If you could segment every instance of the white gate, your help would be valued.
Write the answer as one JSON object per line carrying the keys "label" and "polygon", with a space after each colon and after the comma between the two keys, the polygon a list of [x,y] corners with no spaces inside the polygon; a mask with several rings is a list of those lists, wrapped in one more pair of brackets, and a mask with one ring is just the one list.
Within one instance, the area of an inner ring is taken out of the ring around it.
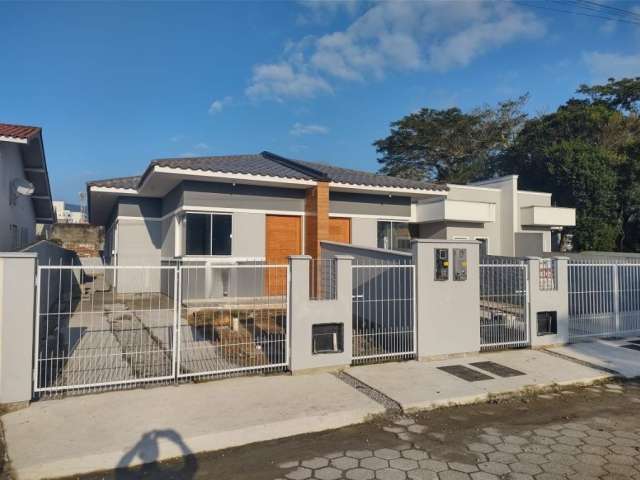
{"label": "white gate", "polygon": [[184,266],[39,266],[37,272],[37,301],[34,370],[34,393],[40,393],[137,385],[150,382],[169,382],[198,376],[228,374],[247,371],[285,369],[288,364],[288,300],[289,270],[287,265],[202,265]]}
{"label": "white gate", "polygon": [[570,339],[599,336],[615,336],[636,334],[640,333],[640,264],[637,260],[608,258],[602,261],[597,259],[581,260],[572,260],[568,266],[569,300],[569,331]]}
{"label": "white gate", "polygon": [[353,326],[353,363],[365,363],[385,360],[415,358],[417,346],[415,314],[415,265],[402,264],[352,265],[353,279],[353,302],[352,306]]}
{"label": "white gate", "polygon": [[523,263],[486,263],[480,265],[480,324],[481,350],[525,347],[530,344],[530,330],[528,314],[528,266]]}
{"label": "white gate", "polygon": [[[34,370],[34,392],[47,392],[172,380],[175,374],[175,330],[177,299],[174,288],[177,271],[175,267],[77,266],[39,266],[37,272],[37,301]],[[112,286],[117,272],[118,278],[118,290]]]}

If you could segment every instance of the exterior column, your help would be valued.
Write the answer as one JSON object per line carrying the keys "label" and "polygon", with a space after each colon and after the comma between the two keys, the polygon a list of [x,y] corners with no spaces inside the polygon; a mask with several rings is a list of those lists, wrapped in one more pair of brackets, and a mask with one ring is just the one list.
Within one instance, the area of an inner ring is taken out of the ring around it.
{"label": "exterior column", "polygon": [[325,181],[318,181],[316,186],[307,190],[305,201],[305,254],[309,255],[314,258],[320,258],[320,241],[329,240],[329,184]]}
{"label": "exterior column", "polygon": [[34,334],[34,310],[36,269],[37,253],[0,253],[0,404],[17,404],[30,402],[32,396],[32,385]]}
{"label": "exterior column", "polygon": [[[555,257],[551,259],[544,260],[539,257],[527,257],[529,281],[529,313],[530,339],[532,348],[568,343],[569,339],[568,275],[568,257]],[[547,331],[545,323],[549,322],[548,316],[555,319],[555,333]],[[553,265],[544,265],[544,262],[552,259]],[[537,317],[543,312],[540,319]]]}
{"label": "exterior column", "polygon": [[[353,257],[339,255],[334,257],[336,273],[336,298],[327,300],[311,300],[310,295],[310,256],[293,256],[289,257],[291,272],[290,303],[290,369],[295,374],[304,373],[320,370],[338,370],[349,366],[352,359],[352,274],[351,269]],[[342,335],[342,351],[334,353],[313,353],[313,325],[334,324],[341,325]]]}
{"label": "exterior column", "polygon": [[[419,360],[429,360],[443,358],[452,355],[475,353],[480,350],[480,301],[479,278],[479,241],[453,241],[429,239],[419,239],[412,242],[416,273],[416,293],[417,351]],[[453,249],[467,250],[466,280],[454,280],[453,261]],[[449,252],[448,280],[437,280],[435,274],[436,254],[440,248]]]}

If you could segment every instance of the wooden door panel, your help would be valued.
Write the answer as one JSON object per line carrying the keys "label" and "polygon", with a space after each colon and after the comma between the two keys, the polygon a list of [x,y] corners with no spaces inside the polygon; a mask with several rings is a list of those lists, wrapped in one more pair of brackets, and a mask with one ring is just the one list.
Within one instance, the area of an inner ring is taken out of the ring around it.
{"label": "wooden door panel", "polygon": [[[289,255],[300,255],[302,252],[302,227],[301,217],[295,216],[266,215],[266,263],[273,265],[287,265]],[[286,269],[282,268],[268,268],[265,274],[266,289],[267,295],[281,295],[286,293]]]}
{"label": "wooden door panel", "polygon": [[329,220],[329,237],[330,241],[349,244],[351,243],[351,218],[335,217],[331,217]]}

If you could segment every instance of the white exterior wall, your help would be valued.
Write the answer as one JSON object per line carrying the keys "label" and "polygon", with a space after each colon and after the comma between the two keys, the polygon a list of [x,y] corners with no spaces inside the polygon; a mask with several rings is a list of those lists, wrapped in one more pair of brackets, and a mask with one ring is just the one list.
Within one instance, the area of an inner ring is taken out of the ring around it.
{"label": "white exterior wall", "polygon": [[378,219],[374,218],[353,217],[351,220],[351,243],[354,245],[373,248],[377,248],[377,225]]}
{"label": "white exterior wall", "polygon": [[[17,225],[19,238],[19,248],[32,242],[35,238],[35,216],[31,199],[26,197],[17,197],[15,206],[10,204],[11,186],[12,180],[16,178],[25,178],[22,158],[19,145],[6,142],[0,142],[0,251],[10,251],[14,249],[10,225]],[[21,238],[22,232],[26,233],[26,238]]]}

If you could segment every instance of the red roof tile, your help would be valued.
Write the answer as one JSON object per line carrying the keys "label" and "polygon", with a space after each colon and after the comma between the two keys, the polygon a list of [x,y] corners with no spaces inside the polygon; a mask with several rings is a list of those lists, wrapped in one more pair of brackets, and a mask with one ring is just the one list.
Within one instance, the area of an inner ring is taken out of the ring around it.
{"label": "red roof tile", "polygon": [[0,137],[8,137],[21,139],[28,140],[39,133],[41,129],[39,127],[16,125],[6,124],[0,123]]}

